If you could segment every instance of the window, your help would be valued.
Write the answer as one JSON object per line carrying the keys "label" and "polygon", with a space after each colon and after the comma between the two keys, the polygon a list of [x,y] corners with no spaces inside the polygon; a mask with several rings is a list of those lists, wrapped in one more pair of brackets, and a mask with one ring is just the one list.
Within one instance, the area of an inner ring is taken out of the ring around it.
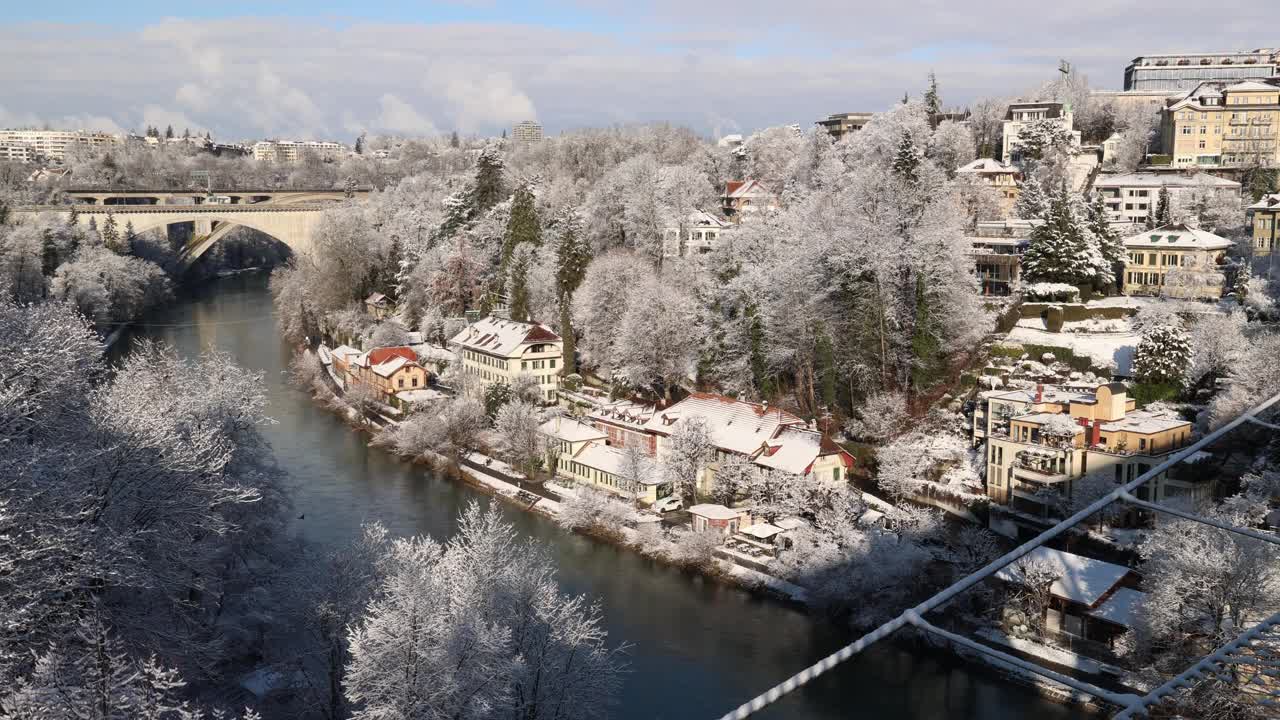
{"label": "window", "polygon": [[404,378],[402,377],[397,380],[397,385],[400,389],[404,387]]}
{"label": "window", "polygon": [[1183,126],[1181,129],[1181,135],[1192,135],[1192,126]]}
{"label": "window", "polygon": [[1200,150],[1206,149],[1206,141],[1202,139],[1198,141],[1198,149],[1202,149]]}
{"label": "window", "polygon": [[841,467],[837,467],[833,469],[833,480],[837,482],[841,479]]}
{"label": "window", "polygon": [[1144,451],[1147,447],[1147,440],[1144,438],[1139,440],[1139,449]]}
{"label": "window", "polygon": [[1204,125],[1198,127],[1201,135],[1207,134],[1208,130],[1208,126]]}

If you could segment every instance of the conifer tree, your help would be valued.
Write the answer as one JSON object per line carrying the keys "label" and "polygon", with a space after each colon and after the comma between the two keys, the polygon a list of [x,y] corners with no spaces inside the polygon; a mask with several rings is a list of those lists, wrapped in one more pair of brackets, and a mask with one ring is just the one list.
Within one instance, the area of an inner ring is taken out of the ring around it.
{"label": "conifer tree", "polygon": [[1050,208],[1044,223],[1036,227],[1031,233],[1029,246],[1023,257],[1022,264],[1026,280],[1033,282],[1056,282],[1078,285],[1091,282],[1097,277],[1104,262],[1098,244],[1081,216],[1064,181],[1050,199]]}
{"label": "conifer tree", "polygon": [[918,170],[923,158],[923,154],[916,145],[909,131],[904,129],[901,134],[892,165],[893,172],[907,182],[913,184],[918,181]]}
{"label": "conifer tree", "polygon": [[164,137],[167,139],[174,139],[175,135],[172,125],[167,126]]}
{"label": "conifer tree", "polygon": [[123,254],[121,247],[121,238],[114,215],[115,214],[108,212],[100,232],[104,245],[109,249],[119,254]]}
{"label": "conifer tree", "polygon": [[915,293],[915,319],[912,338],[911,388],[917,392],[930,386],[935,382],[941,359],[941,348],[937,324],[930,311],[930,300],[923,275],[917,275]]}
{"label": "conifer tree", "polygon": [[744,309],[746,320],[747,341],[749,361],[753,384],[760,397],[766,399],[771,398],[775,391],[773,377],[769,370],[766,356],[765,343],[765,327],[757,309],[753,304],[749,304]]}
{"label": "conifer tree", "polygon": [[1172,223],[1170,196],[1167,186],[1162,186],[1158,194],[1158,199],[1153,215],[1149,216],[1148,225],[1148,229],[1154,229],[1168,225]]}
{"label": "conifer tree", "polygon": [[482,152],[477,161],[475,179],[472,191],[472,206],[474,214],[478,215],[488,210],[503,200],[505,192],[504,179],[504,161],[497,145],[488,145]]}
{"label": "conifer tree", "polygon": [[364,151],[365,135],[366,134],[362,133],[357,138],[354,145],[354,152],[358,155],[363,155]]}
{"label": "conifer tree", "polygon": [[1180,385],[1184,382],[1191,358],[1190,341],[1185,331],[1178,327],[1166,324],[1152,327],[1143,336],[1134,354],[1133,367],[1134,376],[1138,381],[1148,384],[1167,384]]}
{"label": "conifer tree", "polygon": [[1122,238],[1109,221],[1109,214],[1102,194],[1094,192],[1091,197],[1088,207],[1089,229],[1097,239],[1099,250],[1105,263],[1104,276],[1099,278],[1102,285],[1113,283],[1119,288],[1122,279],[1127,256]]}
{"label": "conifer tree", "polygon": [[928,114],[931,125],[936,128],[938,121],[938,116],[941,112],[941,105],[935,73],[931,70],[928,77],[929,84],[923,99],[926,113]]}
{"label": "conifer tree", "polygon": [[[814,369],[820,395],[819,399],[823,408],[829,410],[835,407],[836,399],[836,372],[833,341],[830,336],[822,326],[817,327],[814,354]],[[815,414],[819,414],[815,408]]]}
{"label": "conifer tree", "polygon": [[562,377],[576,373],[576,340],[571,317],[571,303],[569,297],[565,294],[561,294],[559,303],[560,321],[560,334],[562,338],[562,348],[563,364]]}
{"label": "conifer tree", "polygon": [[556,278],[557,288],[561,296],[571,299],[572,295],[581,283],[591,258],[591,249],[582,230],[581,216],[574,207],[562,214],[559,223],[559,241],[556,248],[557,271]]}
{"label": "conifer tree", "polygon": [[511,319],[522,322],[527,322],[529,318],[529,300],[528,275],[531,263],[531,246],[524,245],[518,248],[512,253],[507,276],[507,289],[509,310]]}
{"label": "conifer tree", "polygon": [[504,268],[510,261],[514,249],[523,243],[528,243],[532,248],[541,244],[541,229],[535,203],[535,197],[527,182],[517,188],[512,198],[511,211],[504,238],[502,253],[502,264]]}
{"label": "conifer tree", "polygon": [[1014,212],[1017,218],[1026,220],[1035,219],[1043,219],[1048,215],[1049,205],[1049,199],[1042,185],[1037,179],[1028,177],[1024,182],[1014,208]]}
{"label": "conifer tree", "polygon": [[1238,304],[1244,305],[1249,293],[1249,283],[1251,279],[1251,263],[1249,258],[1245,257],[1231,267],[1227,275],[1227,284],[1223,295],[1234,298]]}

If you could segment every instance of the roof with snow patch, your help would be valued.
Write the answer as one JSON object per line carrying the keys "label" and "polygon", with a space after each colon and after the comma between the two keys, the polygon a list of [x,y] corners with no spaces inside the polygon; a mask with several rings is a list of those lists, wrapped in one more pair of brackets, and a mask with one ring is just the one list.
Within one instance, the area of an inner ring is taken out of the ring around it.
{"label": "roof with snow patch", "polygon": [[561,338],[546,326],[490,316],[469,325],[451,339],[450,344],[491,355],[503,357],[511,357],[519,355],[523,346],[527,344],[560,342]]}
{"label": "roof with snow patch", "polygon": [[1189,227],[1183,224],[1171,224],[1127,238],[1123,242],[1126,247],[1149,249],[1212,250],[1223,250],[1234,246],[1231,241],[1204,230]]}
{"label": "roof with snow patch", "polygon": [[[1038,547],[1025,556],[1030,562],[1042,562],[1051,567],[1059,577],[1051,586],[1051,592],[1054,596],[1073,602],[1093,607],[1133,571],[1126,567],[1046,547]],[[1022,575],[1016,562],[997,571],[996,577],[1007,582],[1021,583]]]}
{"label": "roof with snow patch", "polygon": [[689,418],[699,417],[705,420],[713,444],[720,449],[748,456],[756,453],[764,442],[774,437],[779,428],[788,425],[804,425],[804,420],[779,408],[771,408],[764,404],[750,403],[710,393],[695,393],[665,410],[658,411],[643,425],[644,430],[665,436],[672,435],[679,423]]}

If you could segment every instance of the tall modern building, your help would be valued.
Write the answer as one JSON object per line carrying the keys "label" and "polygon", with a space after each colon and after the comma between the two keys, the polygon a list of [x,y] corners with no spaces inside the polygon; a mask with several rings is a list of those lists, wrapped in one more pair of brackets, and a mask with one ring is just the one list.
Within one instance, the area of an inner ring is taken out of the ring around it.
{"label": "tall modern building", "polygon": [[544,139],[542,124],[532,120],[527,120],[519,123],[514,126],[512,132],[512,138],[517,141],[530,142],[535,142]]}
{"label": "tall modern building", "polygon": [[6,157],[16,159],[20,154],[30,160],[41,158],[51,160],[63,160],[68,149],[75,146],[96,147],[122,142],[123,138],[108,133],[85,131],[14,129],[0,129],[0,145],[11,147],[25,147],[28,151],[12,150],[6,152]]}
{"label": "tall modern building", "polygon": [[1124,91],[1158,90],[1188,90],[1205,81],[1217,81],[1236,82],[1248,79],[1263,79],[1277,76],[1280,65],[1280,49],[1264,48],[1246,52],[1169,54],[1138,56],[1125,68]]}
{"label": "tall modern building", "polygon": [[817,124],[825,128],[832,136],[834,140],[838,141],[846,134],[860,130],[873,117],[873,113],[867,112],[854,112],[833,114],[826,119],[817,121]]}

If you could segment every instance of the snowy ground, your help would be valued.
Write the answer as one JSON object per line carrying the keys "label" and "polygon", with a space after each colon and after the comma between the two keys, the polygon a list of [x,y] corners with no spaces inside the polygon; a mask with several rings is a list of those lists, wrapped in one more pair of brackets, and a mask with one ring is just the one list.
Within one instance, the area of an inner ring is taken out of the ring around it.
{"label": "snowy ground", "polygon": [[1070,348],[1075,354],[1088,357],[1093,361],[1096,366],[1110,368],[1119,375],[1129,376],[1134,352],[1141,337],[1136,333],[1055,333],[1019,325],[1008,334],[1007,340],[1014,343],[1035,344]]}

